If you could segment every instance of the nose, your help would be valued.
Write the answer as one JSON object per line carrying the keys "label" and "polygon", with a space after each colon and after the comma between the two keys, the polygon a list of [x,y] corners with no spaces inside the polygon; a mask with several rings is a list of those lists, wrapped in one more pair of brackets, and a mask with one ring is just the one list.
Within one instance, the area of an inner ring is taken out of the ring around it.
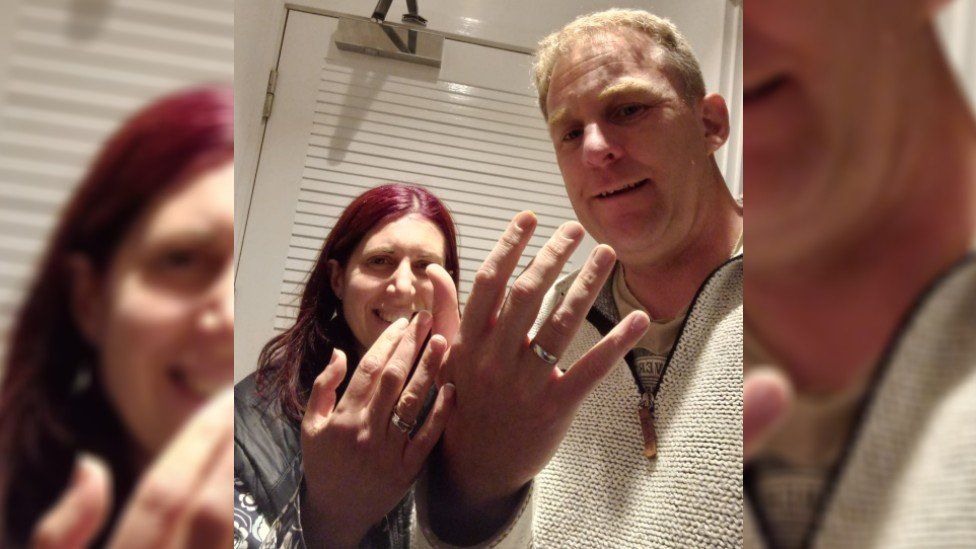
{"label": "nose", "polygon": [[228,261],[228,263],[219,277],[214,282],[205,296],[204,305],[200,319],[201,328],[209,334],[221,337],[229,337],[232,341],[234,329],[234,295],[232,262]]}
{"label": "nose", "polygon": [[583,130],[583,149],[584,159],[587,165],[596,168],[602,168],[611,164],[620,159],[623,155],[623,150],[608,134],[603,127],[596,123],[590,123]]}
{"label": "nose", "polygon": [[397,267],[393,274],[386,291],[393,297],[406,302],[412,302],[416,292],[416,285],[417,279],[413,272],[412,265],[408,260],[404,259]]}

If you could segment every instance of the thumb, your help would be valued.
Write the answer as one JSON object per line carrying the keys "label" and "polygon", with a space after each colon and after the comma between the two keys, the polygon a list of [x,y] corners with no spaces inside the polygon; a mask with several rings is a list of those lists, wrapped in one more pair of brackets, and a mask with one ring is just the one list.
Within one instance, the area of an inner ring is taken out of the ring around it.
{"label": "thumb", "polygon": [[449,346],[453,343],[460,325],[460,316],[457,292],[454,282],[449,273],[441,266],[437,264],[432,264],[427,267],[427,273],[433,285],[433,321],[431,334],[441,334],[447,341]]}
{"label": "thumb", "polygon": [[784,374],[773,369],[764,367],[749,372],[745,377],[743,389],[744,410],[743,415],[743,431],[744,461],[748,462],[753,455],[761,448],[762,444],[779,426],[787,416],[794,399],[792,386]]}
{"label": "thumb", "polygon": [[331,359],[324,369],[315,379],[307,405],[303,420],[306,427],[313,428],[330,416],[335,406],[337,398],[336,391],[344,378],[347,370],[345,353],[338,349],[334,349]]}
{"label": "thumb", "polygon": [[89,454],[81,454],[76,460],[74,471],[68,487],[54,506],[45,513],[33,531],[31,546],[37,549],[79,549],[90,545],[105,523],[111,506],[111,474],[103,461]]}

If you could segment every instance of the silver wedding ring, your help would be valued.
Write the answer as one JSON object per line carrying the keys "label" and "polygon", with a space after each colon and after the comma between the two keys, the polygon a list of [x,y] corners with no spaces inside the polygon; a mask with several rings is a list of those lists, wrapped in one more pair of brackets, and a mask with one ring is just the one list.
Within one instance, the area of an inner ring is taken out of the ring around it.
{"label": "silver wedding ring", "polygon": [[403,433],[408,433],[412,431],[416,424],[416,422],[409,422],[405,421],[399,416],[395,410],[394,410],[391,417],[391,421],[394,426]]}
{"label": "silver wedding ring", "polygon": [[542,348],[539,344],[533,341],[530,346],[534,353],[549,365],[554,365],[559,361],[558,357]]}

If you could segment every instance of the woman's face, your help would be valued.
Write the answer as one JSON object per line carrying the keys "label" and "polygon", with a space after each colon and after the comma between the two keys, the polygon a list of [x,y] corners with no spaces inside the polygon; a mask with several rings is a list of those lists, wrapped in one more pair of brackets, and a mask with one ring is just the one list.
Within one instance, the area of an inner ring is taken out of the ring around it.
{"label": "woman's face", "polygon": [[157,454],[193,412],[221,387],[233,382],[233,164],[229,163],[205,173],[157,199],[126,235],[104,275],[96,277],[86,263],[77,272],[75,311],[83,330],[100,352],[100,379],[112,404],[136,443],[136,460],[143,461]]}
{"label": "woman's face", "polygon": [[436,225],[420,215],[411,214],[377,226],[362,239],[344,269],[334,260],[330,260],[332,289],[342,301],[342,312],[360,346],[360,350],[368,349],[391,323],[402,317],[410,317],[415,311],[432,309],[432,284],[426,274],[426,266],[432,263],[445,264],[445,238]]}

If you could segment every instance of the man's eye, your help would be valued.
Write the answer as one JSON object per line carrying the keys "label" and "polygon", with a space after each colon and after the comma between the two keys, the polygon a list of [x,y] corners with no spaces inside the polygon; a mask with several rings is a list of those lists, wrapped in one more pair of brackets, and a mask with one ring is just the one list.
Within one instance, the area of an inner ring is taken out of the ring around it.
{"label": "man's eye", "polygon": [[574,129],[564,134],[562,141],[566,142],[571,141],[576,139],[582,135],[582,130]]}
{"label": "man's eye", "polygon": [[369,259],[367,263],[371,265],[386,265],[391,264],[390,258],[383,256],[377,256]]}
{"label": "man's eye", "polygon": [[627,104],[615,110],[614,115],[615,119],[624,119],[632,117],[645,111],[647,107],[641,104]]}

